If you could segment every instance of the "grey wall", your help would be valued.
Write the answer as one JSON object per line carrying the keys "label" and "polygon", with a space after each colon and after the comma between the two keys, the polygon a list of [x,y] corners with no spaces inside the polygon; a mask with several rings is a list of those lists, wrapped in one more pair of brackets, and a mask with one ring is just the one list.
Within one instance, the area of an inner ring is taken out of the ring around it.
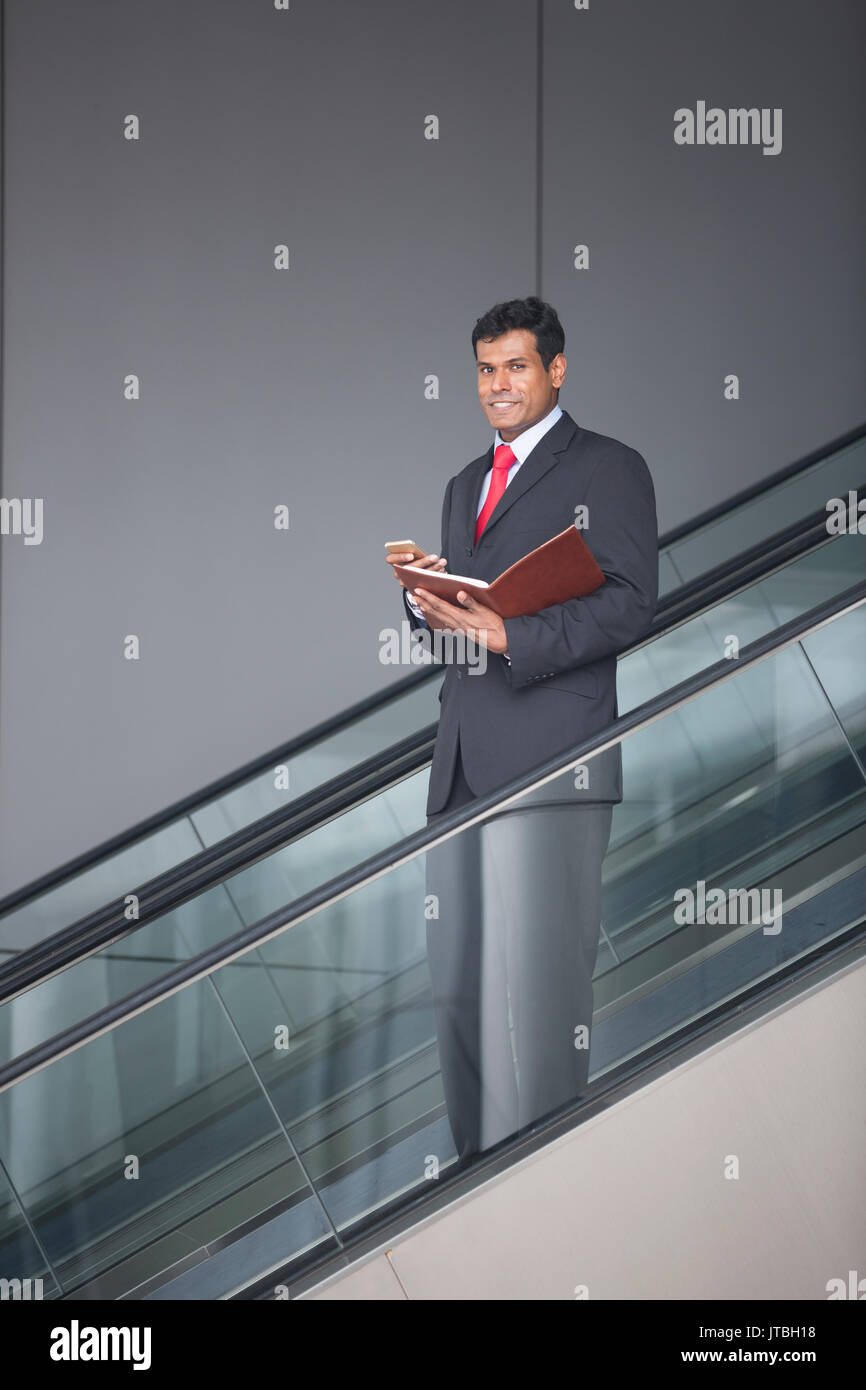
{"label": "grey wall", "polygon": [[[523,0],[375,0],[293,0],[287,12],[241,0],[76,0],[5,0],[5,350],[2,496],[44,497],[43,544],[0,538],[0,894],[14,888],[405,673],[379,663],[378,631],[402,616],[380,544],[398,535],[436,544],[443,483],[489,442],[477,401],[469,335],[474,318],[495,300],[538,290],[558,307],[566,327],[569,374],[562,401],[581,423],[624,439],[645,454],[656,480],[662,526],[672,526],[860,422],[863,415],[863,91],[856,65],[865,25],[859,0],[766,0],[758,11],[744,0],[595,0],[582,12],[568,0],[545,0],[538,48],[538,7]],[[768,158],[757,148],[675,147],[673,109],[697,102],[784,108],[783,153]],[[740,374],[741,400],[722,399],[725,373]],[[590,269],[573,269],[572,246],[589,244]],[[273,529],[273,508],[290,506],[290,531]],[[289,245],[290,269],[274,270],[273,247]],[[140,140],[122,138],[128,113],[141,118]],[[140,400],[124,400],[126,374],[140,376]],[[140,637],[141,660],[124,660],[126,635]],[[440,117],[440,139],[424,139],[427,115]],[[439,376],[440,399],[425,400],[425,377]],[[332,559],[344,566],[339,584],[321,574]]]}
{"label": "grey wall", "polygon": [[[543,290],[567,324],[571,413],[644,452],[656,481],[662,527],[674,526],[827,442],[866,418],[866,263],[866,192],[862,176],[866,128],[866,94],[862,80],[866,9],[858,0],[760,0],[593,0],[585,13],[565,1],[545,5],[543,215]],[[782,151],[772,156],[753,146],[676,146],[673,112],[701,101],[720,108],[782,108]],[[725,400],[722,381],[730,373],[740,377],[740,400]],[[573,270],[574,245],[589,245],[590,270]]]}

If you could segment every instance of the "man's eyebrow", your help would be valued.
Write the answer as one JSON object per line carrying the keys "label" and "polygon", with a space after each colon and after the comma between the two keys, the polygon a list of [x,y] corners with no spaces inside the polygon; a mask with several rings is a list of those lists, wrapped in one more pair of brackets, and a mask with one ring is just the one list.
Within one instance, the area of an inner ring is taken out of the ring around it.
{"label": "man's eyebrow", "polygon": [[[519,362],[524,362],[528,360],[523,356],[516,356],[506,360],[506,365],[508,365]],[[478,359],[477,366],[481,366],[494,365],[482,359]]]}

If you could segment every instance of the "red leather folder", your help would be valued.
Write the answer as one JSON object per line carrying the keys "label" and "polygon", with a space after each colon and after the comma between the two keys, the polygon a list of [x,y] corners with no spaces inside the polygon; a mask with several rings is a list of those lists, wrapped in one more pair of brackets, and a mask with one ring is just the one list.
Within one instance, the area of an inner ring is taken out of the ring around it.
{"label": "red leather folder", "polygon": [[[591,594],[604,583],[604,576],[584,539],[575,526],[571,526],[516,562],[491,583],[448,573],[440,573],[410,565],[395,566],[395,572],[411,594],[420,587],[459,607],[457,593],[464,590],[504,619],[534,614],[552,605]],[[428,620],[431,627],[442,627],[438,620]]]}

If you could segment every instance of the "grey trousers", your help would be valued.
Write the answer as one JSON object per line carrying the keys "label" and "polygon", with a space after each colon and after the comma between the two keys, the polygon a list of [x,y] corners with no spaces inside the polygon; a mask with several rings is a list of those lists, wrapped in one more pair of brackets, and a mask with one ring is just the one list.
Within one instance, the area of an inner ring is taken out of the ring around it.
{"label": "grey trousers", "polygon": [[[602,865],[610,837],[612,806],[604,802],[511,809],[454,837],[427,853],[427,894],[435,896],[437,915],[427,921],[427,948],[443,1086],[455,1146],[460,1157],[484,1151],[577,1097],[587,1084],[592,1010],[592,978],[600,933]],[[458,756],[450,797],[442,814],[474,800]]]}

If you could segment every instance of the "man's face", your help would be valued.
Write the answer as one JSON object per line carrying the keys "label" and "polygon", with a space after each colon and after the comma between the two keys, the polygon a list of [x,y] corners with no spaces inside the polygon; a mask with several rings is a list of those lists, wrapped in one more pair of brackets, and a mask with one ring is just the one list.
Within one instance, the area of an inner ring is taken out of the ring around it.
{"label": "man's face", "polygon": [[516,328],[491,341],[479,340],[476,345],[477,373],[479,398],[488,422],[499,431],[503,441],[509,442],[548,414],[555,404],[557,391],[565,377],[566,359],[562,353],[554,357],[548,369],[544,369],[533,332]]}

